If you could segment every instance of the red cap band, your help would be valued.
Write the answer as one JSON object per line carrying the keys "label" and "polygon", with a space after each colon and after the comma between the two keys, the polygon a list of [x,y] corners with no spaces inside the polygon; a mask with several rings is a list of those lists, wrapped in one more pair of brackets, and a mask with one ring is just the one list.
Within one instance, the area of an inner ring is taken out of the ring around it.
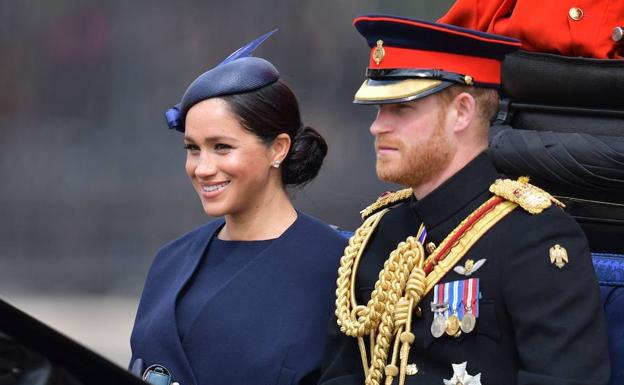
{"label": "red cap band", "polygon": [[374,69],[437,69],[460,74],[471,76],[476,83],[500,84],[500,68],[501,64],[498,60],[481,57],[433,51],[427,51],[410,48],[404,48],[383,46],[385,52],[383,57],[378,66],[374,59],[374,54],[377,47],[371,49],[369,68]]}

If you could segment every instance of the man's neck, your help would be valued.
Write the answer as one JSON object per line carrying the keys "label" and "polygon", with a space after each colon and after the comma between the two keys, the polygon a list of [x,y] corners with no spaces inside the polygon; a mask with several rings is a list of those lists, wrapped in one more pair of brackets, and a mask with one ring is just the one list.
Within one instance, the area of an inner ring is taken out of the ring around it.
{"label": "man's neck", "polygon": [[465,151],[456,153],[452,160],[445,169],[430,180],[417,186],[411,186],[415,197],[420,200],[435,190],[441,185],[462,169],[487,148],[477,148],[472,151]]}

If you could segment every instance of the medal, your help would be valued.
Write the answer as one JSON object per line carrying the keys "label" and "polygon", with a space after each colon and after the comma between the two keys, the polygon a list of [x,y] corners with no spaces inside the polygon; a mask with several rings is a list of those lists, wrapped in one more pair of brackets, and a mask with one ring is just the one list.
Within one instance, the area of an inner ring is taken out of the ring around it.
{"label": "medal", "polygon": [[464,333],[471,333],[474,329],[476,325],[476,319],[478,316],[478,301],[476,297],[478,292],[479,280],[475,278],[472,278],[464,281],[463,297],[462,301],[465,305],[465,308],[460,327]]}
{"label": "medal", "polygon": [[439,284],[434,287],[434,291],[433,302],[431,302],[431,310],[434,316],[431,326],[431,333],[435,338],[439,338],[444,335],[446,327],[446,318],[444,313],[448,311],[449,307],[448,302],[445,301],[445,295],[444,284]]}
{"label": "medal", "polygon": [[446,321],[443,315],[441,314],[436,314],[432,323],[431,327],[431,331],[432,335],[436,338],[440,338],[444,333],[446,329]]}
{"label": "medal", "polygon": [[471,333],[476,328],[476,321],[479,315],[479,303],[478,299],[479,287],[479,278],[469,278],[471,279],[442,283],[434,286],[433,302],[431,302],[431,310],[434,316],[431,326],[431,333],[435,338],[439,338],[446,334],[454,337],[458,337],[463,333]]}
{"label": "medal", "polygon": [[461,299],[459,287],[460,287],[460,281],[453,281],[455,282],[445,284],[449,287],[450,295],[449,301],[452,305],[451,304],[452,315],[446,319],[445,332],[450,336],[459,336],[460,328],[460,322],[458,312],[458,308],[460,304]]}
{"label": "medal", "polygon": [[454,314],[449,317],[446,321],[445,326],[446,326],[445,330],[447,335],[452,336],[458,336],[458,332],[460,331],[460,322],[457,316],[456,311]]}
{"label": "medal", "polygon": [[476,323],[476,319],[472,312],[470,308],[468,308],[461,321],[461,325],[460,325],[462,332],[467,333],[469,333],[473,331],[475,327]]}

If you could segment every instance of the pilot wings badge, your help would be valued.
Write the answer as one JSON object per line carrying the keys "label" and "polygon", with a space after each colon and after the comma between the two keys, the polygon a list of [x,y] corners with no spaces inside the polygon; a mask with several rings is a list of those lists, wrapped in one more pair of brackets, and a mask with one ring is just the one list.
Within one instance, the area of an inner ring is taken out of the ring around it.
{"label": "pilot wings badge", "polygon": [[466,276],[469,276],[478,270],[486,261],[486,259],[481,259],[476,262],[475,263],[473,259],[469,259],[465,262],[464,266],[455,266],[453,270],[458,274]]}

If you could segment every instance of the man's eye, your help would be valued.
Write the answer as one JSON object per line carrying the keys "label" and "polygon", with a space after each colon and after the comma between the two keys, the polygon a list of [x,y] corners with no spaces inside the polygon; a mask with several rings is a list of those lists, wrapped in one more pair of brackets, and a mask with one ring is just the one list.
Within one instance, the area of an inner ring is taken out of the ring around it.
{"label": "man's eye", "polygon": [[198,151],[199,149],[199,147],[197,145],[188,143],[184,145],[184,149],[188,151]]}

